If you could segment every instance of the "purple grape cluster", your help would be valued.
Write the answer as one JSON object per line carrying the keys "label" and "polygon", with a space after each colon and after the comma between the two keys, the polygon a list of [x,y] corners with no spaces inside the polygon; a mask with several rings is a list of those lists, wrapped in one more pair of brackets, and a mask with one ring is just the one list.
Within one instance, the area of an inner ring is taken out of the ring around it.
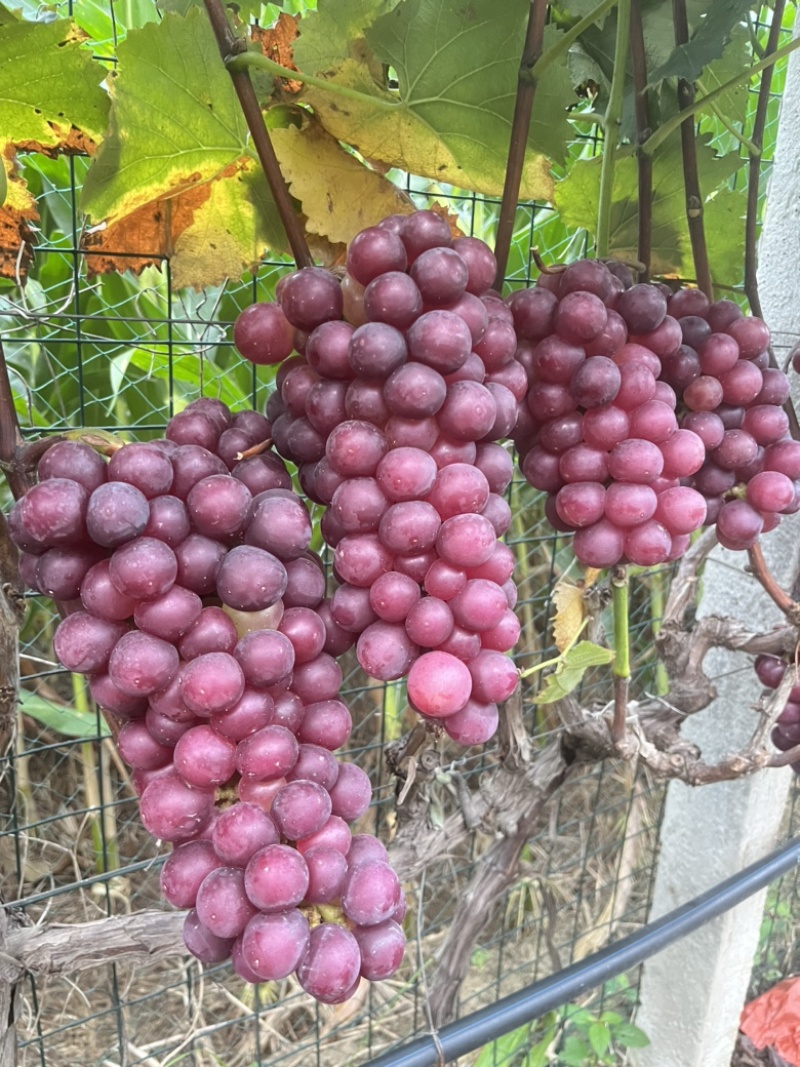
{"label": "purple grape cluster", "polygon": [[529,387],[514,434],[525,478],[548,495],[547,516],[557,530],[574,532],[574,554],[586,565],[605,568],[626,561],[649,567],[675,559],[685,552],[691,532],[716,522],[718,540],[727,548],[744,549],[800,506],[796,483],[800,476],[800,444],[788,437],[788,419],[781,406],[790,394],[787,377],[768,365],[769,330],[759,318],[746,316],[730,301],[711,302],[696,288],[673,292],[664,284],[634,284],[626,267],[585,259],[555,274],[542,274],[533,288],[513,293],[507,300],[520,341],[517,358],[526,369]]}
{"label": "purple grape cluster", "polygon": [[496,732],[499,704],[511,694],[519,676],[508,655],[519,637],[512,553],[499,539],[510,526],[511,514],[503,495],[514,473],[510,453],[496,442],[512,433],[528,381],[515,357],[517,339],[508,307],[490,290],[498,266],[488,246],[473,237],[452,238],[447,221],[430,211],[420,211],[408,216],[392,216],[356,235],[347,251],[347,273],[342,281],[321,268],[305,268],[282,278],[276,290],[278,304],[257,304],[245,310],[235,324],[234,339],[241,354],[260,363],[288,355],[291,329],[298,354],[282,362],[267,408],[276,450],[298,466],[301,487],[310,499],[327,507],[320,528],[333,553],[338,586],[329,605],[334,623],[355,642],[358,661],[367,674],[384,682],[408,676],[408,701],[421,715],[440,721],[449,736],[464,746],[485,742]]}
{"label": "purple grape cluster", "polygon": [[[777,720],[771,736],[772,742],[778,750],[785,752],[800,744],[800,682],[790,690],[786,703]],[[754,668],[761,683],[769,689],[777,689],[784,677],[788,665],[783,659],[770,655],[760,655],[755,658]],[[800,761],[790,765],[795,774],[800,774]]]}
{"label": "purple grape cluster", "polygon": [[272,435],[268,419],[252,410],[233,416],[221,402],[202,398],[171,419],[164,440],[122,446],[107,463],[86,444],[66,440],[50,447],[39,464],[39,481],[14,507],[8,520],[28,585],[72,608],[55,632],[55,651],[65,668],[88,675],[91,693],[112,722],[122,757],[132,768],[143,825],[156,837],[174,844],[162,877],[163,894],[174,905],[191,909],[184,925],[187,948],[205,963],[231,958],[238,975],[251,982],[279,979],[295,971],[303,988],[318,999],[333,1004],[351,996],[361,978],[380,980],[397,970],[403,955],[403,891],[382,844],[370,835],[351,834],[350,826],[366,812],[372,795],[369,778],[360,768],[333,756],[353,729],[349,709],[340,698],[339,631],[330,618],[321,563],[309,549],[313,527],[282,460],[265,449],[237,458]]}

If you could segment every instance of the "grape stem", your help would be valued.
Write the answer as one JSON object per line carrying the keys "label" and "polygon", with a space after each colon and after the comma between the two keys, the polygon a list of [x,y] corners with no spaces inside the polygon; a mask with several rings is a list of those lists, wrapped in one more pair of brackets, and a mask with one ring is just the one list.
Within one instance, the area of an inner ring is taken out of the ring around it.
{"label": "grape stem", "polygon": [[235,37],[229,25],[221,0],[204,0],[207,13],[221,56],[227,67],[257,154],[263,169],[284,228],[291,251],[298,268],[312,266],[313,262],[300,221],[295,211],[287,186],[285,182],[247,69],[234,69],[229,62],[230,57],[246,48],[246,42]]}
{"label": "grape stem", "polygon": [[616,38],[611,89],[605,115],[603,153],[601,169],[596,240],[596,254],[599,259],[607,258],[609,251],[610,225],[616,155],[620,132],[630,30],[631,0],[618,0]]}
{"label": "grape stem", "polygon": [[652,246],[652,158],[642,150],[642,146],[651,133],[652,126],[650,97],[647,91],[647,69],[641,8],[641,0],[631,0],[630,45],[634,91],[634,105],[636,129],[636,150],[638,193],[638,223],[637,254],[643,269],[639,273],[639,282],[649,282],[651,250]]}
{"label": "grape stem", "polygon": [[788,766],[795,763],[800,762],[800,744],[799,744],[790,749],[770,757],[767,766],[774,768]]}
{"label": "grape stem", "polygon": [[630,673],[629,602],[629,583],[626,565],[617,565],[612,569],[610,577],[612,593],[613,634],[615,655],[613,672],[614,678],[614,707],[612,725],[612,739],[618,748],[624,745],[627,737],[627,714]]}
{"label": "grape stem", "polygon": [[519,196],[537,80],[534,69],[541,56],[545,21],[547,10],[547,0],[530,0],[527,29],[519,70],[514,112],[495,248],[495,257],[497,261],[497,273],[495,279],[495,288],[500,292],[504,280],[513,234],[514,223]]}
{"label": "grape stem", "polygon": [[243,451],[236,454],[237,461],[241,461],[245,459],[254,457],[268,450],[272,445],[272,441],[270,438],[258,443]]}
{"label": "grape stem", "polygon": [[749,570],[781,611],[794,626],[800,625],[800,605],[781,589],[771,572],[764,558],[760,545],[757,541],[748,551],[749,565]]}
{"label": "grape stem", "polygon": [[[680,131],[684,176],[686,215],[698,287],[712,300],[713,290],[703,218],[703,200],[699,179],[695,134],[695,122],[691,114],[681,123]],[[686,45],[689,38],[687,13],[685,0],[672,0],[673,19],[675,42],[678,47]],[[683,109],[687,108],[695,101],[695,86],[685,79],[679,77],[677,87],[679,106]]]}

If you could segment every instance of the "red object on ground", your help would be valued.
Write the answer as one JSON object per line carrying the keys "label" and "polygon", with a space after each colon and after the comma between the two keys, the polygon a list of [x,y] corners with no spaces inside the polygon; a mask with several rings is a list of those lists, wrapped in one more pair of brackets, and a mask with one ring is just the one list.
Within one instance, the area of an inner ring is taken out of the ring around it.
{"label": "red object on ground", "polygon": [[770,1046],[795,1067],[800,1067],[800,977],[794,977],[781,982],[745,1006],[741,1014],[740,1029],[759,1049]]}

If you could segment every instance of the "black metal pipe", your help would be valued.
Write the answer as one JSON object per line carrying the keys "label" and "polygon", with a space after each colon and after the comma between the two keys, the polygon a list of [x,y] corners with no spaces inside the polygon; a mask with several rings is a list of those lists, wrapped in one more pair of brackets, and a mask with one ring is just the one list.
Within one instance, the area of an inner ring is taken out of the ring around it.
{"label": "black metal pipe", "polygon": [[434,1067],[442,1062],[439,1049],[448,1063],[543,1015],[568,1003],[582,993],[628,970],[736,905],[800,863],[800,837],[783,846],[700,896],[653,922],[637,932],[548,978],[539,981],[437,1031],[438,1047],[430,1034],[370,1061],[367,1067]]}

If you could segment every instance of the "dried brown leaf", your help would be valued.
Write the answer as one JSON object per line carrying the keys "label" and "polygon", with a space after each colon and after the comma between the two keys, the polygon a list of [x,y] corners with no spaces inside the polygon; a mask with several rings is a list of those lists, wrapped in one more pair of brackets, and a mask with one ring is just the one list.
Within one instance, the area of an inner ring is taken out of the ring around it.
{"label": "dried brown leaf", "polygon": [[24,278],[33,258],[33,247],[35,240],[34,224],[39,221],[38,208],[24,181],[17,176],[16,161],[13,146],[5,145],[0,155],[7,181],[7,196],[0,210],[0,277],[12,279],[17,277]]}
{"label": "dried brown leaf", "polygon": [[[251,38],[260,45],[263,54],[273,61],[286,68],[297,70],[293,58],[293,43],[298,35],[297,17],[281,13],[275,25],[269,29],[263,29],[259,27],[251,27]],[[298,94],[302,88],[302,82],[295,79],[280,78],[280,84],[287,93]]]}

